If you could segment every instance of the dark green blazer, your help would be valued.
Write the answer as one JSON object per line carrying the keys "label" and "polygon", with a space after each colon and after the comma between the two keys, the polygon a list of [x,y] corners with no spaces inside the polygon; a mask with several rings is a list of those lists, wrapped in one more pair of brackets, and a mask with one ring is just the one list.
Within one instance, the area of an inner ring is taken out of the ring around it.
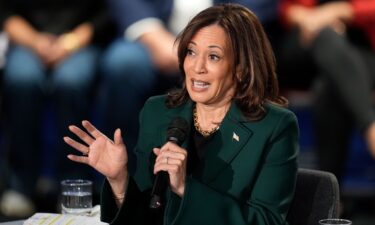
{"label": "dark green blazer", "polygon": [[[287,224],[286,217],[294,194],[297,169],[298,141],[299,131],[295,115],[287,109],[269,104],[266,107],[266,114],[262,120],[249,122],[233,102],[219,129],[207,147],[205,154],[196,171],[186,178],[185,194],[182,199],[168,189],[164,219],[164,225],[240,225],[244,224],[261,225],[268,225]],[[148,190],[152,188],[154,176],[152,172],[155,157],[152,152],[152,148],[162,146],[165,142],[167,128],[171,120],[178,116],[184,118],[192,124],[192,111],[195,104],[190,101],[180,107],[171,109],[165,106],[165,96],[158,96],[148,99],[140,115],[140,133],[138,142],[135,152],[137,156],[137,168],[135,174],[131,177],[123,206],[119,210],[115,205],[109,185],[105,182],[102,192],[102,220],[114,224],[153,224],[145,221],[149,216],[147,211],[150,198]],[[188,140],[181,145],[185,148],[190,145]]]}

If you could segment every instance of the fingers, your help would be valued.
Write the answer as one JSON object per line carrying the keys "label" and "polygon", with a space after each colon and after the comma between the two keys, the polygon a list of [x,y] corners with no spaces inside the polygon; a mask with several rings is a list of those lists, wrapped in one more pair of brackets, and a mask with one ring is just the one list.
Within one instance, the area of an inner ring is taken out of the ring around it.
{"label": "fingers", "polygon": [[167,153],[162,153],[164,154],[159,154],[155,162],[154,169],[154,174],[155,174],[160,171],[166,171],[169,173],[176,173],[182,170],[183,167],[184,169],[184,164],[186,164],[184,158],[180,155],[171,154]]}
{"label": "fingers", "polygon": [[165,157],[173,158],[181,160],[185,160],[187,157],[187,152],[186,150],[171,142],[167,142],[162,148],[154,148],[154,151],[157,156],[156,162],[158,162],[162,157],[167,158]]}
{"label": "fingers", "polygon": [[88,157],[82,156],[80,156],[69,154],[67,157],[71,160],[75,162],[86,164],[88,165],[89,164],[89,160]]}
{"label": "fingers", "polygon": [[168,143],[161,148],[162,149],[156,148],[152,149],[157,156],[154,167],[154,173],[156,173],[161,170],[171,172],[178,172],[181,168],[185,169],[186,165],[187,156],[187,152],[183,149],[174,144],[169,145]]}
{"label": "fingers", "polygon": [[187,154],[182,152],[176,152],[168,150],[162,150],[159,154],[157,158],[156,159],[156,163],[160,162],[164,163],[162,162],[166,163],[165,160],[167,157],[170,161],[171,160],[173,159],[182,161],[186,159]]}
{"label": "fingers", "polygon": [[63,139],[65,142],[66,143],[77,150],[84,154],[87,154],[89,151],[89,147],[86,146],[74,140],[69,137],[64,137]]}
{"label": "fingers", "polygon": [[167,142],[166,144],[161,147],[161,151],[169,150],[170,151],[176,152],[180,152],[184,154],[188,152],[187,151],[176,144],[172,142]]}
{"label": "fingers", "polygon": [[121,134],[121,130],[119,128],[117,129],[116,130],[114,134],[114,141],[115,145],[122,145],[124,144],[123,141]]}
{"label": "fingers", "polygon": [[169,142],[161,148],[154,148],[153,151],[157,156],[154,167],[154,175],[160,171],[165,171],[169,174],[170,186],[172,191],[181,197],[183,196],[185,188],[186,169],[187,159],[187,151],[173,143]]}
{"label": "fingers", "polygon": [[178,165],[174,164],[155,164],[153,173],[156,174],[160,171],[164,171],[168,172],[169,175],[177,174],[182,172],[182,167]]}
{"label": "fingers", "polygon": [[74,125],[72,125],[68,127],[71,132],[73,133],[88,145],[91,145],[94,141],[96,139],[94,139],[88,134],[84,131],[78,127]]}
{"label": "fingers", "polygon": [[95,139],[105,135],[102,133],[94,126],[88,121],[87,120],[83,120],[82,122],[82,126],[92,135]]}

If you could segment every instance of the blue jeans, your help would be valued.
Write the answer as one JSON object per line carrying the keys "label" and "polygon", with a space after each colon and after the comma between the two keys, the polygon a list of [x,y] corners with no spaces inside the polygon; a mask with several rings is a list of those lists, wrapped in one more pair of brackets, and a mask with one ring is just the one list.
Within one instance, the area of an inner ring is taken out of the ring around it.
{"label": "blue jeans", "polygon": [[129,156],[129,168],[131,169],[135,167],[134,157],[132,151],[136,143],[138,134],[138,117],[146,99],[152,95],[161,94],[166,88],[175,83],[175,79],[164,76],[155,68],[148,50],[141,44],[137,42],[126,42],[123,38],[119,38],[112,43],[105,52],[101,64],[101,72],[103,83],[103,90],[101,102],[101,107],[104,118],[104,129],[106,134],[112,137],[116,128],[121,128],[124,140],[128,150]]}
{"label": "blue jeans", "polygon": [[102,81],[103,86],[102,105],[104,116],[105,131],[111,138],[116,128],[121,128],[127,148],[130,150],[135,146],[138,132],[138,115],[147,97],[149,97],[156,83],[157,77],[148,51],[140,44],[131,42],[127,42],[122,39],[118,39],[112,43],[104,53],[102,62]]}
{"label": "blue jeans", "polygon": [[35,183],[42,170],[42,134],[42,127],[43,115],[47,101],[55,108],[57,117],[57,149],[47,149],[54,152],[48,160],[56,161],[52,165],[57,165],[58,173],[61,177],[74,171],[79,171],[86,166],[71,162],[65,157],[72,149],[62,142],[62,137],[68,134],[68,124],[79,124],[81,120],[87,118],[87,112],[89,105],[89,93],[97,72],[96,67],[100,51],[93,45],[80,50],[70,56],[52,69],[47,68],[36,54],[28,48],[13,45],[9,50],[7,57],[7,63],[4,69],[4,88],[6,105],[5,109],[7,117],[6,124],[9,141],[9,153],[11,176],[10,188],[15,189],[27,195],[33,195]]}

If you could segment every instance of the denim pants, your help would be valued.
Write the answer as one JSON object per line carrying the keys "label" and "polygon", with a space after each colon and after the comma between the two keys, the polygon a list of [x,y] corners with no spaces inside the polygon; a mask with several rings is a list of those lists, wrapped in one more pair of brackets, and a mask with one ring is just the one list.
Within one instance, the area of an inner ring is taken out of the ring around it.
{"label": "denim pants", "polygon": [[113,137],[113,134],[116,128],[121,128],[123,137],[129,154],[129,169],[132,170],[135,166],[135,159],[133,155],[133,149],[136,144],[138,133],[138,117],[146,99],[152,95],[165,93],[166,89],[177,83],[177,76],[163,74],[155,68],[147,48],[140,43],[127,41],[122,38],[118,38],[106,50],[101,61],[101,73],[102,77],[103,93],[101,97],[101,111],[104,118],[104,128],[105,132],[109,137]]}
{"label": "denim pants", "polygon": [[41,60],[34,52],[27,48],[19,46],[11,46],[7,55],[7,62],[4,69],[4,82],[5,102],[7,143],[9,164],[11,175],[9,187],[27,195],[33,195],[35,184],[43,166],[42,135],[49,135],[46,131],[42,132],[43,117],[46,103],[50,104],[56,112],[57,142],[56,149],[48,149],[50,157],[44,160],[53,161],[52,165],[56,165],[58,175],[79,172],[85,166],[69,161],[66,156],[72,150],[62,141],[62,137],[68,134],[68,124],[79,124],[82,119],[87,119],[87,112],[89,105],[89,95],[96,73],[97,62],[99,55],[99,49],[93,46],[89,46],[79,50],[51,69],[47,68]]}

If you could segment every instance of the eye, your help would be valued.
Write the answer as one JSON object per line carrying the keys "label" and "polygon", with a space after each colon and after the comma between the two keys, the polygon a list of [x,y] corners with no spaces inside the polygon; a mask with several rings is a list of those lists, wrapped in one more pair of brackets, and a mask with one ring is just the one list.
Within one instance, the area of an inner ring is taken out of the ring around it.
{"label": "eye", "polygon": [[216,61],[220,60],[220,56],[219,56],[215,54],[210,54],[209,57],[210,59]]}
{"label": "eye", "polygon": [[187,49],[186,55],[195,55],[195,52],[191,49]]}

